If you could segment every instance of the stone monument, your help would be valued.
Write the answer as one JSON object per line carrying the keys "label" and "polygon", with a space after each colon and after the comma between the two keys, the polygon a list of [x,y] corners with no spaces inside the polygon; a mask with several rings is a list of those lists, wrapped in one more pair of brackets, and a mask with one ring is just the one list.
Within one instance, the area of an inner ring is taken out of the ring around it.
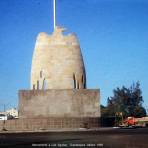
{"label": "stone monument", "polygon": [[51,36],[46,33],[39,33],[36,43],[35,47],[32,61],[31,78],[31,89],[82,89],[86,88],[86,81],[85,70],[82,56],[79,43],[77,38],[75,34],[71,34],[65,35],[62,34],[65,29],[60,27],[55,27],[54,31]]}
{"label": "stone monument", "polygon": [[93,128],[99,126],[100,108],[100,94],[99,89],[86,89],[86,77],[85,68],[81,51],[80,46],[78,39],[75,34],[71,34],[65,35],[62,33],[66,30],[64,28],[56,26],[55,19],[55,0],[54,1],[54,32],[50,35],[46,33],[39,33],[36,42],[32,60],[31,77],[31,90],[19,90],[19,118],[17,122],[19,128],[27,130],[43,129],[64,128],[77,128],[86,127]]}

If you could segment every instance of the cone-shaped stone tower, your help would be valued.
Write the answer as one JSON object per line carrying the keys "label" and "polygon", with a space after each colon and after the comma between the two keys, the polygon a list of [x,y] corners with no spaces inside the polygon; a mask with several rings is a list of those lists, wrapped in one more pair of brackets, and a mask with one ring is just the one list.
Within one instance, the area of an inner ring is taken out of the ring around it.
{"label": "cone-shaped stone tower", "polygon": [[51,36],[45,33],[39,33],[36,43],[35,47],[32,61],[31,78],[31,89],[82,89],[86,88],[86,81],[85,70],[82,56],[79,42],[75,34],[71,34],[65,35],[63,33],[65,29],[57,26]]}

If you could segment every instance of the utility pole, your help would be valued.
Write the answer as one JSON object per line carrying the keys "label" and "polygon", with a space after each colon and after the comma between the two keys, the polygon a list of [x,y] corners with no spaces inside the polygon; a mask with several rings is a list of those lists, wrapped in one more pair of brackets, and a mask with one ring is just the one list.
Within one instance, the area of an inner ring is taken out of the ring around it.
{"label": "utility pole", "polygon": [[3,126],[2,131],[7,131],[5,127],[5,116],[6,118],[5,109],[5,103],[4,105],[4,115]]}

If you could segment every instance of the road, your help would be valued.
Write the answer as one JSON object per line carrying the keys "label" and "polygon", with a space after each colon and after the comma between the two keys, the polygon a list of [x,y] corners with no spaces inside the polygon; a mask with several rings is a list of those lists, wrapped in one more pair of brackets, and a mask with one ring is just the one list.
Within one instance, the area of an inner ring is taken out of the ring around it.
{"label": "road", "polygon": [[86,147],[97,148],[95,147],[102,148],[148,148],[148,128],[127,129],[114,129],[112,128],[108,129],[102,128],[102,129],[95,131],[79,131],[53,132],[45,132],[25,133],[0,133],[0,147],[16,147],[14,148],[20,147],[18,148],[25,147],[40,147],[63,148],[68,147],[66,148],[75,147],[82,147],[80,148]]}

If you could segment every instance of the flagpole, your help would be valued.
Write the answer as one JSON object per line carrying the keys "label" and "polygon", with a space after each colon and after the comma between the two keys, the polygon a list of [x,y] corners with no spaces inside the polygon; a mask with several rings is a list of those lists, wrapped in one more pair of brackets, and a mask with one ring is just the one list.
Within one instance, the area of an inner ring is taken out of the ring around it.
{"label": "flagpole", "polygon": [[53,0],[53,19],[54,29],[55,31],[56,23],[56,0]]}

